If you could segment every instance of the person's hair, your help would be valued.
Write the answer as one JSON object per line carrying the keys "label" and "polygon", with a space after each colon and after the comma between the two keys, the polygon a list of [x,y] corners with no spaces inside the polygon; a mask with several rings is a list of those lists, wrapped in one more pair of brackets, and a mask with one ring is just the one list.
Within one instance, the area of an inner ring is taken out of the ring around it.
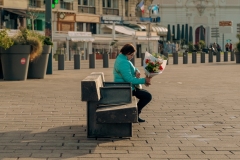
{"label": "person's hair", "polygon": [[136,51],[135,47],[131,44],[126,44],[121,48],[120,52],[125,55],[134,53]]}

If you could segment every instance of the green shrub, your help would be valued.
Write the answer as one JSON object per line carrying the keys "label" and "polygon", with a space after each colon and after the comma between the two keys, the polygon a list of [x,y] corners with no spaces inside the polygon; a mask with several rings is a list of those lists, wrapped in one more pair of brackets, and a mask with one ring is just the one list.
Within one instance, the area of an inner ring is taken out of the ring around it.
{"label": "green shrub", "polygon": [[1,30],[0,33],[0,47],[5,49],[6,51],[6,49],[11,47],[14,43],[12,39],[12,37],[11,39],[8,35],[8,32],[7,31],[9,30],[5,29],[3,30]]}

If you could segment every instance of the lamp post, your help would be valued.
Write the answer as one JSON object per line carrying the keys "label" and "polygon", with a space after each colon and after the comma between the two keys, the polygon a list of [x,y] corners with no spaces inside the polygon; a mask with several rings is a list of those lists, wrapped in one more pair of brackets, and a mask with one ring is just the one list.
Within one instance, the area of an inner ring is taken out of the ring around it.
{"label": "lamp post", "polygon": [[[52,1],[50,0],[46,0],[45,3],[46,3],[45,6],[45,36],[48,36],[52,41]],[[52,74],[52,50],[51,48],[51,52],[50,52],[48,61],[46,74]]]}

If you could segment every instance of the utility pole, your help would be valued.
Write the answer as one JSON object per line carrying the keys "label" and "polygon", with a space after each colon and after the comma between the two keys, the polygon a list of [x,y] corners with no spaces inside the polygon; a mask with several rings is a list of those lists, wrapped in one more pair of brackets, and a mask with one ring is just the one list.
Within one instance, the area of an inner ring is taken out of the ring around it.
{"label": "utility pole", "polygon": [[147,35],[148,43],[148,52],[151,53],[150,50],[150,44],[149,40],[151,36],[151,22],[149,22],[148,25],[148,29],[147,33],[148,37]]}
{"label": "utility pole", "polygon": [[[45,36],[48,36],[52,41],[52,0],[46,0],[45,3]],[[52,48],[51,51],[49,55],[48,63],[47,68],[47,73],[45,74],[52,74]]]}

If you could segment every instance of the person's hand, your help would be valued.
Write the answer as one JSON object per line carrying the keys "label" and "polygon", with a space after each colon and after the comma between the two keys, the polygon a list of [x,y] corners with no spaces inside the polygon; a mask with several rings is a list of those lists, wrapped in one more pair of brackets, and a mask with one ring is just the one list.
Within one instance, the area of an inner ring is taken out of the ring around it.
{"label": "person's hand", "polygon": [[151,85],[151,77],[146,77],[145,80],[145,84],[147,85]]}
{"label": "person's hand", "polygon": [[147,83],[143,84],[147,87],[149,87],[150,84],[145,84]]}
{"label": "person's hand", "polygon": [[136,71],[135,74],[136,77],[139,78],[140,78],[140,72]]}

